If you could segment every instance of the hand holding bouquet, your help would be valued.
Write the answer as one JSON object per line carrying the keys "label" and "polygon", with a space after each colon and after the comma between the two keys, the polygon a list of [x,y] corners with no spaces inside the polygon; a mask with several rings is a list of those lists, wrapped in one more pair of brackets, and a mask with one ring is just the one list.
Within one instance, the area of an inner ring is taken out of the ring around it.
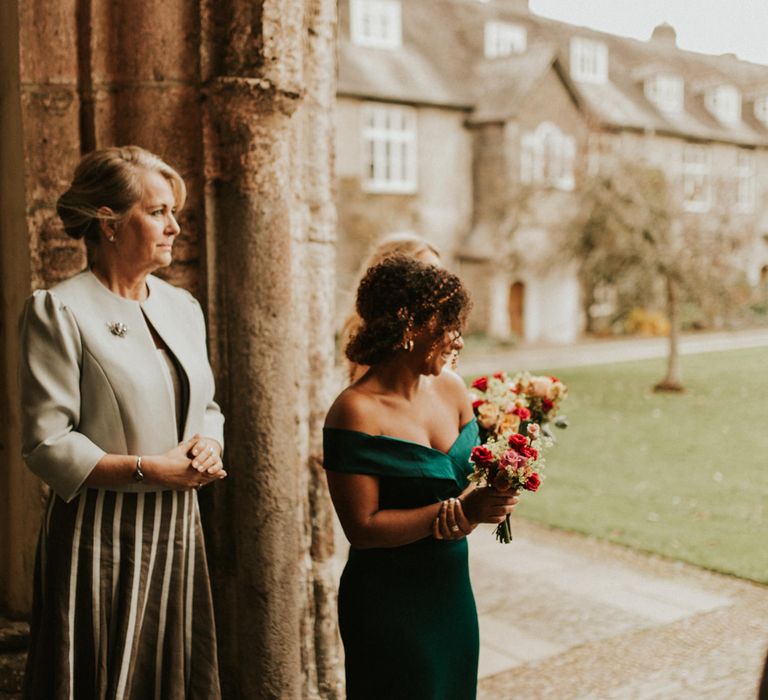
{"label": "hand holding bouquet", "polygon": [[[468,479],[479,485],[488,485],[501,492],[523,489],[534,492],[538,490],[542,479],[540,471],[545,464],[540,450],[549,444],[548,439],[542,436],[538,424],[530,423],[526,430],[527,434],[513,433],[506,438],[492,437],[484,444],[473,448],[470,459],[475,469]],[[498,525],[495,532],[497,540],[503,543],[509,543],[512,539],[510,517],[508,514],[504,521]]]}

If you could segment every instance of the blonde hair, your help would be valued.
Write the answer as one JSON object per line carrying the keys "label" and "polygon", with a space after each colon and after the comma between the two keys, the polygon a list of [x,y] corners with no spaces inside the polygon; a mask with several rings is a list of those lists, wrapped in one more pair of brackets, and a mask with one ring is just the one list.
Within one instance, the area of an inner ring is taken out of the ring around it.
{"label": "blonde hair", "polygon": [[[183,180],[176,170],[163,161],[160,157],[138,146],[109,147],[85,154],[77,166],[71,185],[57,200],[57,212],[63,223],[66,233],[74,239],[84,238],[87,244],[94,245],[99,242],[99,226],[101,221],[119,222],[144,194],[140,175],[146,171],[159,173],[167,180],[173,192],[177,209],[181,209],[186,198],[186,188]],[[111,210],[111,214],[103,211],[104,206]]]}
{"label": "blonde hair", "polygon": [[[366,272],[386,259],[393,256],[404,256],[416,259],[423,253],[430,252],[440,259],[440,254],[436,248],[423,238],[415,234],[402,232],[389,234],[378,240],[371,250],[358,275],[356,289]],[[340,334],[341,347],[343,352],[352,338],[362,326],[362,320],[355,310],[346,319]],[[361,366],[350,361],[348,368],[348,377],[351,381]]]}

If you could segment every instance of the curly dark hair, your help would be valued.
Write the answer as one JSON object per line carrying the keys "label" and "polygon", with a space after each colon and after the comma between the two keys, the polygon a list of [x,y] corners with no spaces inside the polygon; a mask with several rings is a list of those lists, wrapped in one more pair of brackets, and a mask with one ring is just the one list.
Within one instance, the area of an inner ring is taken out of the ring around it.
{"label": "curly dark hair", "polygon": [[376,365],[391,358],[401,349],[407,333],[420,331],[431,319],[436,318],[434,333],[436,343],[446,332],[461,331],[471,306],[469,295],[459,278],[445,269],[426,264],[402,255],[392,255],[368,270],[361,281],[357,291],[356,310],[363,322],[344,350],[349,360],[361,365]]}

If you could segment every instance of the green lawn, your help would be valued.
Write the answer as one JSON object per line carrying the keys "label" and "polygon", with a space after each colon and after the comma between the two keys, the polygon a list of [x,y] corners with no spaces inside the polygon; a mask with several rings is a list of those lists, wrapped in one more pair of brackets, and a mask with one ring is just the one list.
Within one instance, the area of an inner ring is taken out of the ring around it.
{"label": "green lawn", "polygon": [[571,387],[563,412],[570,418],[571,427],[557,432],[558,443],[549,454],[545,481],[538,493],[524,495],[517,514],[545,524],[580,532],[760,582],[768,582],[768,348],[684,356],[682,361],[685,395],[655,395],[650,388],[663,375],[664,361],[656,360],[569,369],[552,370]]}

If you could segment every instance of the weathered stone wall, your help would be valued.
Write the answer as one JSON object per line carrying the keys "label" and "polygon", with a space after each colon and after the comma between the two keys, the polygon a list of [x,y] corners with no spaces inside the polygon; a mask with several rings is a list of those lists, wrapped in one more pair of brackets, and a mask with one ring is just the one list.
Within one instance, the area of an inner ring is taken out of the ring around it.
{"label": "weathered stone wall", "polygon": [[64,189],[82,152],[107,145],[137,143],[158,153],[179,169],[190,190],[175,262],[164,276],[196,293],[207,309],[211,355],[227,420],[225,461],[231,477],[200,495],[213,579],[224,692],[228,698],[333,698],[342,696],[331,557],[333,553],[332,512],[320,463],[322,418],[333,394],[333,301],[336,222],[332,194],[336,3],[331,0],[201,0],[200,4],[177,0],[31,0],[15,0],[0,7],[1,188],[0,227],[2,279],[2,375],[3,381],[1,455],[5,460],[0,507],[0,565],[8,563],[0,585],[0,609],[20,616],[28,612],[34,541],[44,491],[20,464],[16,389],[10,388],[16,365],[15,318],[32,288],[47,286],[78,271],[86,263],[83,247],[65,237],[54,211],[56,197]]}

